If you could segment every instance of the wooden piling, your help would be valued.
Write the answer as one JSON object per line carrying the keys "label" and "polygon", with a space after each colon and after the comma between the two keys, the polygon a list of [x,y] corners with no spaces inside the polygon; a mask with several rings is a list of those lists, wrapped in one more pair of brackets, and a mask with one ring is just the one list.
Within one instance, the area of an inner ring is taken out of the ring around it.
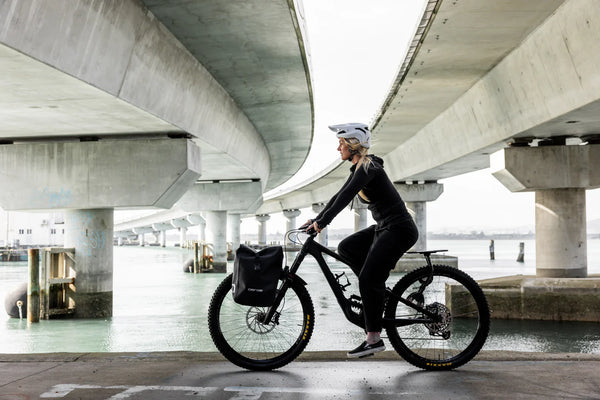
{"label": "wooden piling", "polygon": [[518,254],[517,262],[524,262],[524,242],[520,242],[519,249],[519,256]]}
{"label": "wooden piling", "polygon": [[39,249],[28,249],[28,262],[29,276],[27,296],[27,321],[31,323],[35,323],[39,322],[40,310],[40,296],[39,273]]}
{"label": "wooden piling", "polygon": [[195,273],[195,274],[199,272],[199,246],[198,242],[194,242],[194,254],[193,273]]}
{"label": "wooden piling", "polygon": [[490,240],[490,244],[489,248],[490,254],[490,260],[495,260],[495,255],[494,240]]}

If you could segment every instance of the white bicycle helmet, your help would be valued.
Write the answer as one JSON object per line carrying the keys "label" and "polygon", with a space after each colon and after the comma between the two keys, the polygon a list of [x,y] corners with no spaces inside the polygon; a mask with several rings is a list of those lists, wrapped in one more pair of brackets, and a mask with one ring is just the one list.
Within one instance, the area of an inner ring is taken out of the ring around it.
{"label": "white bicycle helmet", "polygon": [[338,138],[355,138],[359,141],[362,146],[366,148],[370,148],[370,144],[371,134],[366,124],[358,123],[345,123],[347,124],[332,125],[328,128],[335,132]]}

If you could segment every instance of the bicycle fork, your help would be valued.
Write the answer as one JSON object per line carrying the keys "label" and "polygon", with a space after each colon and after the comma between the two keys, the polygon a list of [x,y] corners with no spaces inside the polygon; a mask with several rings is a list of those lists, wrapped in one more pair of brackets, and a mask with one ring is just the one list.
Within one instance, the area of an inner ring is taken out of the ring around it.
{"label": "bicycle fork", "polygon": [[286,266],[283,271],[282,276],[282,283],[277,292],[274,302],[267,310],[262,317],[258,318],[259,322],[267,325],[273,322],[278,324],[278,318],[273,318],[278,314],[277,310],[283,300],[285,295],[290,288],[293,282],[296,281],[305,286],[308,284],[304,280],[295,274],[307,253],[303,248],[299,253],[293,263],[291,268]]}

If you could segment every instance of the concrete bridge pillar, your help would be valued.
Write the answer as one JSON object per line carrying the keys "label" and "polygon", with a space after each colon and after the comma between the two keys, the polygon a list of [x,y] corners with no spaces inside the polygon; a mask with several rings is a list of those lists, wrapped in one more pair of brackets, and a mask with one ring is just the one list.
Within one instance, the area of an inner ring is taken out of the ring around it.
{"label": "concrete bridge pillar", "polygon": [[198,225],[198,241],[203,242],[207,241],[206,240],[206,222],[205,222]]}
{"label": "concrete bridge pillar", "polygon": [[160,246],[162,247],[166,247],[166,243],[167,231],[172,229],[175,227],[169,222],[163,222],[165,223],[161,223],[153,224],[152,227],[155,231],[159,232],[160,236],[157,236],[157,240],[158,242],[158,237],[160,237]]}
{"label": "concrete bridge pillar", "polygon": [[187,227],[181,227],[179,228],[180,236],[180,248],[183,248],[187,239]]}
{"label": "concrete bridge pillar", "polygon": [[427,249],[427,202],[436,200],[443,192],[443,185],[436,182],[427,182],[423,183],[396,183],[395,186],[403,200],[405,201],[407,208],[413,212],[413,216],[419,232],[419,238],[411,250],[418,251]]}
{"label": "concrete bridge pillar", "polygon": [[[326,247],[328,246],[328,229],[329,228],[325,227],[318,236],[318,242],[322,245]],[[312,207],[313,212],[317,213],[317,214],[321,212],[325,207],[325,203],[314,203],[313,202]]]}
{"label": "concrete bridge pillar", "polygon": [[258,234],[258,244],[261,245],[266,245],[267,241],[267,222],[270,218],[270,215],[266,214],[262,214],[260,215],[256,215],[256,218],[259,223]]}
{"label": "concrete bridge pillar", "polygon": [[227,232],[229,237],[228,241],[231,242],[232,250],[235,256],[235,251],[239,248],[241,239],[241,235],[240,231],[241,225],[241,214],[237,213],[232,213],[227,215],[228,224],[228,228]]}
{"label": "concrete bridge pillar", "polygon": [[511,191],[535,191],[536,247],[536,276],[542,278],[578,278],[587,276],[587,250],[585,189],[600,187],[600,144],[589,145],[549,145],[533,147],[525,146],[507,148],[492,155],[491,162],[494,176]]}
{"label": "concrete bridge pillar", "polygon": [[201,215],[196,213],[197,214],[191,214],[187,216],[187,218],[191,225],[196,225],[198,228],[197,240],[200,242],[205,242],[206,240],[206,220]]}
{"label": "concrete bridge pillar", "polygon": [[207,242],[213,244],[213,267],[216,272],[226,272],[227,264],[227,244],[226,240],[227,234],[227,211],[209,211],[206,213],[207,229]]}
{"label": "concrete bridge pillar", "polygon": [[181,218],[177,218],[170,221],[172,226],[173,226],[179,229],[180,236],[179,243],[180,248],[183,248],[187,239],[187,233],[188,227],[192,226],[192,224],[187,217],[183,217]]}
{"label": "concrete bridge pillar", "polygon": [[[286,233],[296,228],[296,219],[301,213],[302,212],[298,209],[290,209],[286,210],[283,210],[283,214],[286,218]],[[285,245],[289,245],[291,244],[290,240],[289,240],[286,235],[285,241],[286,241]]]}
{"label": "concrete bridge pillar", "polygon": [[140,246],[144,247],[146,243],[145,239],[145,235],[148,233],[153,233],[153,229],[150,227],[141,227],[139,228],[133,228],[133,233],[138,235]]}
{"label": "concrete bridge pillar", "polygon": [[75,281],[76,289],[74,295],[76,309],[75,318],[102,318],[112,316],[113,286],[113,248],[112,244],[113,232],[113,209],[90,209],[86,210],[71,210],[65,212],[65,248],[75,248]]}
{"label": "concrete bridge pillar", "polygon": [[361,230],[366,228],[368,223],[368,208],[367,204],[363,203],[357,198],[355,198],[352,203],[352,209],[354,212],[354,231],[357,232]]}
{"label": "concrete bridge pillar", "polygon": [[542,277],[587,277],[587,243],[586,220],[586,202],[585,189],[577,188],[570,189],[558,189],[536,190],[535,195],[536,245],[536,275]]}
{"label": "concrete bridge pillar", "polygon": [[[198,217],[198,213],[207,210],[212,210],[207,213],[216,212],[223,212],[223,232],[227,224],[227,213],[238,214],[238,226],[239,224],[239,215],[244,214],[253,214],[262,202],[262,187],[260,182],[256,181],[250,182],[225,182],[197,183],[190,189],[186,193],[177,203],[177,207],[183,210],[194,214],[189,215],[188,219],[193,222]],[[237,238],[239,227],[233,230],[233,237],[235,242],[240,242]],[[223,241],[226,256],[226,235],[223,233]],[[211,230],[211,223],[207,220],[207,228]],[[202,241],[202,229],[199,237]]]}

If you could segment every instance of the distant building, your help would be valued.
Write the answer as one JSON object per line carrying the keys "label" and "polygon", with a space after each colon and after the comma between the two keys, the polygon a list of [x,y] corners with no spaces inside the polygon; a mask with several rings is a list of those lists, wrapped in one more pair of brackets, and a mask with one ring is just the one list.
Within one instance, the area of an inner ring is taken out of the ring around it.
{"label": "distant building", "polygon": [[64,242],[64,230],[65,232],[64,218],[62,213],[40,213],[8,212],[0,209],[0,247],[39,246],[62,246]]}

